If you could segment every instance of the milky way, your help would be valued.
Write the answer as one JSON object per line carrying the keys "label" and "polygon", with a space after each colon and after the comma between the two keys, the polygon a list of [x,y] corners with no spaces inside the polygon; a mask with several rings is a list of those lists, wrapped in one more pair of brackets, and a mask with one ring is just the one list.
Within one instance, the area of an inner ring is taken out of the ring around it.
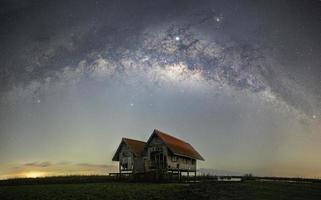
{"label": "milky way", "polygon": [[[2,128],[0,146],[0,164],[4,170],[3,177],[17,173],[11,168],[18,165],[20,174],[29,163],[52,163],[41,168],[53,167],[49,171],[54,174],[55,166],[74,167],[81,172],[79,163],[99,166],[97,173],[101,173],[102,164],[112,165],[111,157],[115,147],[122,136],[134,137],[144,140],[154,128],[163,129],[193,143],[204,155],[207,161],[201,164],[202,167],[270,175],[311,176],[320,176],[321,172],[311,166],[320,164],[317,158],[321,150],[316,141],[320,139],[321,93],[321,67],[321,1],[256,1],[126,1],[45,1],[25,0],[21,1],[3,1],[0,10],[1,23],[0,38],[1,49],[0,124]],[[291,164],[297,164],[297,168],[289,170]]]}

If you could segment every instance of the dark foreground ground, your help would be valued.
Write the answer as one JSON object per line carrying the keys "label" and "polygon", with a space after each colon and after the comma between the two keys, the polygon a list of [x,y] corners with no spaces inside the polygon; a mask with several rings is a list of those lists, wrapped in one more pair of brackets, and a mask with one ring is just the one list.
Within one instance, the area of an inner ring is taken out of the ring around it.
{"label": "dark foreground ground", "polygon": [[217,182],[204,182],[193,184],[186,184],[164,183],[160,184],[152,183],[139,183],[117,182],[93,183],[69,184],[44,184],[28,185],[6,186],[0,186],[0,200],[33,200],[72,199],[86,200],[107,199],[127,200],[138,199],[172,200],[181,199],[218,199],[222,200],[237,199],[279,200],[283,199],[290,200],[321,200],[321,183],[302,183],[271,181],[263,182],[261,181],[249,180],[249,181],[229,183]]}

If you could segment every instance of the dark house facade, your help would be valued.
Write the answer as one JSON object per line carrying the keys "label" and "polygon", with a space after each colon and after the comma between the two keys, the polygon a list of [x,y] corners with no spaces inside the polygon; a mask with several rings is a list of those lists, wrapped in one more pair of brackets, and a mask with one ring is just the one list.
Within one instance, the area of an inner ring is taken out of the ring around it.
{"label": "dark house facade", "polygon": [[188,143],[182,140],[161,131],[157,129],[155,129],[149,138],[147,142],[140,141],[126,138],[123,138],[112,160],[119,162],[119,173],[144,173],[155,172],[170,173],[179,172],[177,173],[185,172],[189,173],[194,172],[196,176],[197,160],[204,160],[204,158]]}

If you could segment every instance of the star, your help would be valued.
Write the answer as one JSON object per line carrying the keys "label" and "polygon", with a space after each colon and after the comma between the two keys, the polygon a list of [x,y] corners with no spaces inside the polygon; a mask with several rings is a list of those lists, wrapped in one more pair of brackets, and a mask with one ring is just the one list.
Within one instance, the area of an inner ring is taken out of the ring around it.
{"label": "star", "polygon": [[176,41],[179,41],[180,39],[179,35],[178,37],[177,35],[175,38]]}
{"label": "star", "polygon": [[316,119],[316,115],[313,115],[312,118],[315,119]]}

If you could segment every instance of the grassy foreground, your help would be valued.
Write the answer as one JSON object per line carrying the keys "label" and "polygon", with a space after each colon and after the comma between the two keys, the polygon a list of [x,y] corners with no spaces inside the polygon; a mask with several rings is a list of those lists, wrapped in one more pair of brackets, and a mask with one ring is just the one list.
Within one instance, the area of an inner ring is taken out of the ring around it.
{"label": "grassy foreground", "polygon": [[302,200],[321,200],[321,183],[298,183],[276,182],[245,181],[241,183],[207,182],[189,185],[185,184],[159,184],[137,183],[112,182],[104,183],[61,184],[28,185],[12,186],[0,186],[0,200],[34,200],[39,199],[43,200],[64,199],[72,200],[73,199],[85,200],[108,199],[126,200],[137,199],[155,199],[159,200],[184,199],[188,200],[191,199],[242,199],[277,200],[281,199]]}

